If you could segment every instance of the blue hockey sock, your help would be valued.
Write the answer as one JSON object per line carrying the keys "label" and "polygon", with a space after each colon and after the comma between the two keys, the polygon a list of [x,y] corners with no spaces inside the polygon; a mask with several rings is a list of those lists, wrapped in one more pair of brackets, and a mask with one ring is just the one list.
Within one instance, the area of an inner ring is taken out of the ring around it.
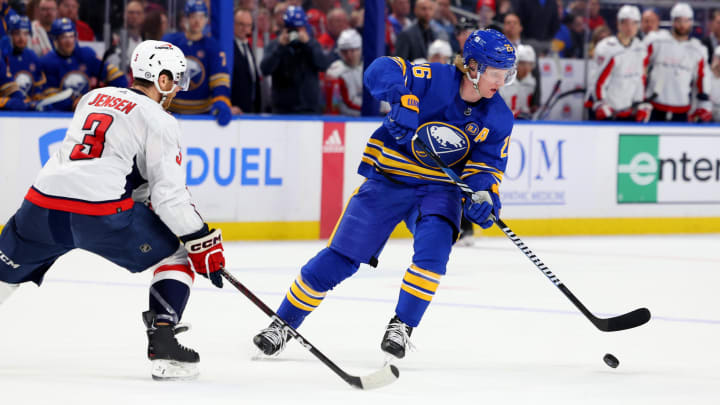
{"label": "blue hockey sock", "polygon": [[299,327],[307,315],[315,309],[321,303],[327,292],[319,292],[312,288],[302,279],[302,275],[299,275],[293,283],[287,293],[280,307],[277,312],[279,316],[291,326],[295,328]]}
{"label": "blue hockey sock", "polygon": [[396,314],[403,322],[412,327],[418,326],[439,285],[441,275],[422,269],[414,264],[412,264],[406,271],[402,284],[398,302],[396,308]]}

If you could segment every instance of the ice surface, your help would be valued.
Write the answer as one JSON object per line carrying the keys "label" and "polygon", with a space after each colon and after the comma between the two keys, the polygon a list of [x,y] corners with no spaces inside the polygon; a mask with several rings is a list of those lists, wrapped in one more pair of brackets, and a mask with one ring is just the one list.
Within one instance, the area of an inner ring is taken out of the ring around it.
{"label": "ice surface", "polygon": [[[478,238],[474,248],[455,248],[435,299],[413,336],[418,349],[397,365],[402,375],[395,384],[375,391],[360,391],[350,387],[294,341],[278,359],[255,361],[251,337],[268,323],[267,317],[231,285],[216,290],[206,279],[198,277],[183,320],[193,324],[193,330],[180,336],[180,342],[201,352],[200,379],[188,382],[154,382],[150,377],[150,363],[145,359],[146,340],[140,314],[147,307],[149,274],[131,274],[89,253],[75,251],[58,261],[41,288],[25,284],[0,307],[0,404],[285,404],[291,403],[391,404],[720,404],[720,235],[694,236],[523,238],[528,245],[592,312],[604,317],[647,306],[655,316],[649,324],[629,331],[601,333],[577,311],[561,292],[506,238]],[[411,256],[411,241],[393,239],[382,254],[378,270],[365,267],[333,291],[299,331],[348,373],[359,375],[369,374],[381,366],[380,338],[394,308],[402,276]],[[275,309],[302,264],[324,246],[323,241],[226,243],[228,263],[233,274]],[[601,359],[607,351],[621,360],[618,369],[610,369]]]}

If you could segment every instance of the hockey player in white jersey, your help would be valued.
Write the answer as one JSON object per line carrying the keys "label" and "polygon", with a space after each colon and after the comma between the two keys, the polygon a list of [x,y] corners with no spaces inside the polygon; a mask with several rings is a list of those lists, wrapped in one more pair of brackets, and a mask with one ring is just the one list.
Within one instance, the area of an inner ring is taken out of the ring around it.
{"label": "hockey player in white jersey", "polygon": [[220,230],[210,230],[196,210],[186,185],[178,122],[166,110],[176,93],[187,88],[186,60],[180,49],[166,42],[146,41],[137,46],[131,57],[131,67],[135,80],[131,88],[107,87],[91,91],[81,98],[60,148],[41,170],[19,209],[3,229],[0,240],[0,302],[12,291],[11,286],[30,281],[39,285],[57,258],[75,248],[93,252],[132,272],[152,271],[149,310],[143,313],[148,339],[148,357],[152,362],[152,375],[154,379],[192,378],[197,376],[198,353],[179,344],[175,335],[188,329],[179,323],[186,305],[195,272],[208,277],[216,287],[223,287],[219,271],[225,265]]}
{"label": "hockey player in white jersey", "polygon": [[594,119],[599,120],[613,119],[627,121],[648,122],[653,107],[649,102],[645,102],[645,91],[646,69],[644,64],[647,56],[647,49],[640,39],[636,37],[642,15],[636,6],[626,5],[620,8],[617,14],[618,34],[604,39],[597,44],[593,61],[593,75],[590,80],[589,99],[591,103]]}
{"label": "hockey player in white jersey", "polygon": [[533,98],[536,88],[536,80],[532,74],[536,60],[536,55],[534,49],[529,45],[521,45],[517,45],[517,58],[518,62],[516,79],[511,83],[501,88],[499,92],[506,103],[512,111],[515,118],[524,119],[530,119]]}
{"label": "hockey player in white jersey", "polygon": [[690,38],[693,21],[693,10],[687,3],[678,3],[671,9],[672,31],[661,30],[650,33],[645,39],[648,51],[648,71],[649,77],[646,93],[648,97],[657,95],[652,101],[653,109],[650,121],[700,121],[707,122],[712,119],[711,111],[709,70],[707,64],[707,49],[695,38]]}
{"label": "hockey player in white jersey", "polygon": [[711,67],[711,96],[713,121],[720,122],[720,45],[714,49]]}

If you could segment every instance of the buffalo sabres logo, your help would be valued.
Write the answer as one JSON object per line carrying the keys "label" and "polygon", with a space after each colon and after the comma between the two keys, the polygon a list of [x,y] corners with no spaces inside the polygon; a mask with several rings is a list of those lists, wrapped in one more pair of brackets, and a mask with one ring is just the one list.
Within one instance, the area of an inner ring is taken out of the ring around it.
{"label": "buffalo sabres logo", "polygon": [[[456,164],[464,159],[468,155],[470,142],[468,137],[463,131],[456,127],[442,122],[429,122],[420,126],[417,131],[417,136],[421,138],[428,147],[430,148],[449,166]],[[428,167],[439,168],[432,159],[420,146],[413,142],[412,147],[413,154],[419,162]]]}
{"label": "buffalo sabres logo", "polygon": [[89,91],[89,84],[90,82],[88,76],[81,72],[77,71],[71,71],[65,75],[61,81],[61,85],[60,87],[64,89],[68,88],[73,90],[73,96],[81,96]]}
{"label": "buffalo sabres logo", "polygon": [[23,93],[26,96],[30,95],[31,90],[33,85],[33,77],[29,72],[25,71],[19,71],[15,76],[15,81],[19,88]]}
{"label": "buffalo sabres logo", "polygon": [[189,90],[193,90],[197,88],[202,85],[205,79],[205,69],[201,61],[196,58],[192,56],[187,56],[187,73],[190,77],[190,81]]}

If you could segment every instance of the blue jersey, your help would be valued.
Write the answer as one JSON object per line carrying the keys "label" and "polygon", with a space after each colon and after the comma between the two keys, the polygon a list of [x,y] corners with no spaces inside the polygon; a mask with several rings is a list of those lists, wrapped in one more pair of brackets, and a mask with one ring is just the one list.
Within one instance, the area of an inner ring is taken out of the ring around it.
{"label": "blue jersey", "polygon": [[[507,155],[514,116],[499,94],[472,104],[461,99],[459,90],[463,75],[455,66],[436,63],[416,65],[408,64],[400,57],[382,57],[375,60],[365,72],[364,83],[375,98],[392,103],[399,102],[401,96],[410,92],[419,98],[419,123],[442,122],[455,126],[463,136],[448,137],[441,130],[436,134],[426,131],[422,133],[424,143],[434,149],[447,165],[454,171],[474,190],[491,190],[497,192],[507,164]],[[382,125],[372,135],[366,146],[358,172],[365,177],[377,179],[390,176],[404,183],[423,184],[451,181],[414,141],[400,146]]]}
{"label": "blue jersey", "polygon": [[48,96],[68,88],[73,90],[73,96],[71,101],[56,107],[60,109],[71,110],[73,101],[78,99],[98,85],[100,81],[110,86],[119,87],[127,87],[128,83],[126,77],[115,65],[108,63],[103,64],[101,60],[97,57],[93,49],[86,47],[76,46],[72,54],[67,57],[59,55],[54,49],[40,59],[41,68],[45,73],[47,81],[47,87],[42,96]]}
{"label": "blue jersey", "polygon": [[9,37],[8,27],[11,16],[18,14],[10,7],[8,3],[4,3],[6,4],[0,5],[0,39],[7,35]]}
{"label": "blue jersey", "polygon": [[23,93],[25,97],[38,98],[44,90],[46,83],[46,77],[41,67],[39,59],[35,53],[27,47],[19,53],[12,53],[7,55],[8,66],[15,82]]}
{"label": "blue jersey", "polygon": [[217,101],[225,102],[230,108],[230,76],[225,53],[221,51],[215,40],[211,37],[204,36],[198,41],[189,41],[184,33],[179,32],[165,35],[162,40],[179,47],[184,53],[188,63],[187,72],[190,76],[190,86],[188,90],[177,94],[171,105],[170,110],[181,114],[197,114],[209,112],[213,103]]}
{"label": "blue jersey", "polygon": [[28,107],[23,94],[19,89],[13,78],[10,70],[4,61],[4,57],[0,53],[0,109],[13,110],[26,110]]}

